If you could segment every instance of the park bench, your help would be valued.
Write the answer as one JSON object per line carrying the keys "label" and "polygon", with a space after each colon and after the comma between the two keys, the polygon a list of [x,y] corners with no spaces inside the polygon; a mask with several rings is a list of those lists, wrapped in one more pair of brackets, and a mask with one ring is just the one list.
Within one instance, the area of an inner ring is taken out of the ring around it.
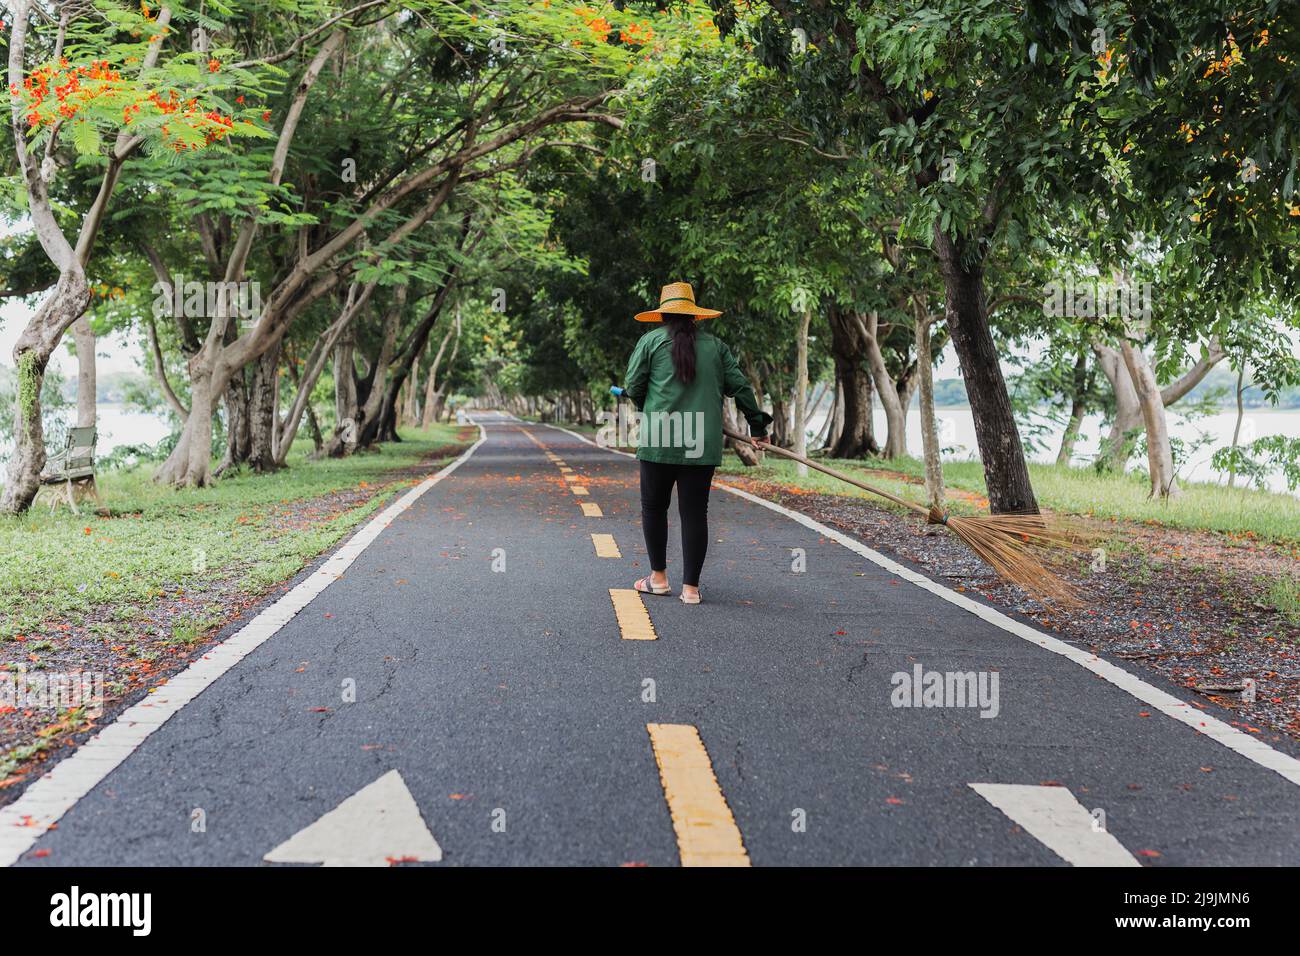
{"label": "park bench", "polygon": [[96,427],[91,426],[69,428],[64,449],[49,459],[41,474],[41,485],[56,488],[50,504],[51,514],[61,501],[66,501],[75,514],[79,514],[76,499],[78,493],[83,495],[87,487],[96,501],[100,501],[95,475],[95,449],[97,438]]}

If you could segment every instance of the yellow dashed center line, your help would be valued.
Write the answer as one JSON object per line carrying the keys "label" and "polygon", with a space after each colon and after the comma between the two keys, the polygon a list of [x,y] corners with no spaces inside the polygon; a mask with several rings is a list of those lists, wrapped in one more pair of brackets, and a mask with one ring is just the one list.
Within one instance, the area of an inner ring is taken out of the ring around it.
{"label": "yellow dashed center line", "polygon": [[709,756],[694,725],[648,723],[647,727],[660,773],[662,785],[676,834],[681,866],[751,866],[737,826],[716,779]]}
{"label": "yellow dashed center line", "polygon": [[591,537],[597,556],[603,558],[621,558],[621,553],[612,534],[591,533]]}
{"label": "yellow dashed center line", "polygon": [[[558,466],[565,480],[570,483],[568,487],[575,496],[584,497],[589,497],[590,493],[587,487],[575,483],[584,480],[574,473],[574,469],[568,466],[562,458],[547,449],[545,445],[530,432],[520,428],[519,430],[524,434],[535,444],[542,449],[549,460]],[[586,502],[580,502],[585,517],[603,517],[603,513],[597,504]],[[617,549],[615,545],[615,552],[617,557]]]}
{"label": "yellow dashed center line", "polygon": [[609,592],[614,608],[622,639],[627,640],[653,640],[657,638],[653,625],[641,599],[641,595],[634,589],[618,589],[610,588]]}

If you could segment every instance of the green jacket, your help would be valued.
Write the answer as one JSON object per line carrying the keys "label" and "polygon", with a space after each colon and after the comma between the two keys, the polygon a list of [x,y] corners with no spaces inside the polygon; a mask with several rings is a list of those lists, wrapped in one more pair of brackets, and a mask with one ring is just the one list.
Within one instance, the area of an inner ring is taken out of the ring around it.
{"label": "green jacket", "polygon": [[625,378],[625,390],[641,414],[637,457],[642,460],[673,464],[720,465],[722,450],[722,405],[724,397],[733,397],[755,437],[764,437],[772,417],[760,408],[752,388],[727,345],[699,326],[696,331],[696,379],[687,386],[676,377],[671,355],[671,339],[666,327],[660,325],[643,335],[632,352]]}

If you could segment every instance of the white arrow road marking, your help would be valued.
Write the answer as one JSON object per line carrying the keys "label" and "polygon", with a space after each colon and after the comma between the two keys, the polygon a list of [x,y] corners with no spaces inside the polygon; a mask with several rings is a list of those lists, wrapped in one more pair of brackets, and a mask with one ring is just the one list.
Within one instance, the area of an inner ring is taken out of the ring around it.
{"label": "white arrow road marking", "polygon": [[1064,860],[1074,866],[1142,866],[1116,838],[1104,830],[1095,828],[1093,818],[1067,788],[1054,786],[971,783],[970,787]]}
{"label": "white arrow road marking", "polygon": [[411,862],[439,862],[443,852],[427,827],[413,798],[397,770],[392,770],[360,790],[267,854],[263,860],[275,863],[320,863],[326,866],[385,866],[394,861]]}

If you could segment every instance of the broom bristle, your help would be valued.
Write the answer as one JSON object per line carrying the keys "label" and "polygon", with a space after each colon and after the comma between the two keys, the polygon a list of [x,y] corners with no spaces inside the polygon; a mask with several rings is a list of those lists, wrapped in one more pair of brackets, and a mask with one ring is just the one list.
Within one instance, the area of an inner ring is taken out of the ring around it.
{"label": "broom bristle", "polygon": [[1036,515],[990,515],[975,517],[949,516],[945,524],[999,575],[1047,605],[1077,606],[1083,602],[1076,588],[1054,571],[1039,552],[1073,551],[1081,547],[1085,540],[1079,529]]}

